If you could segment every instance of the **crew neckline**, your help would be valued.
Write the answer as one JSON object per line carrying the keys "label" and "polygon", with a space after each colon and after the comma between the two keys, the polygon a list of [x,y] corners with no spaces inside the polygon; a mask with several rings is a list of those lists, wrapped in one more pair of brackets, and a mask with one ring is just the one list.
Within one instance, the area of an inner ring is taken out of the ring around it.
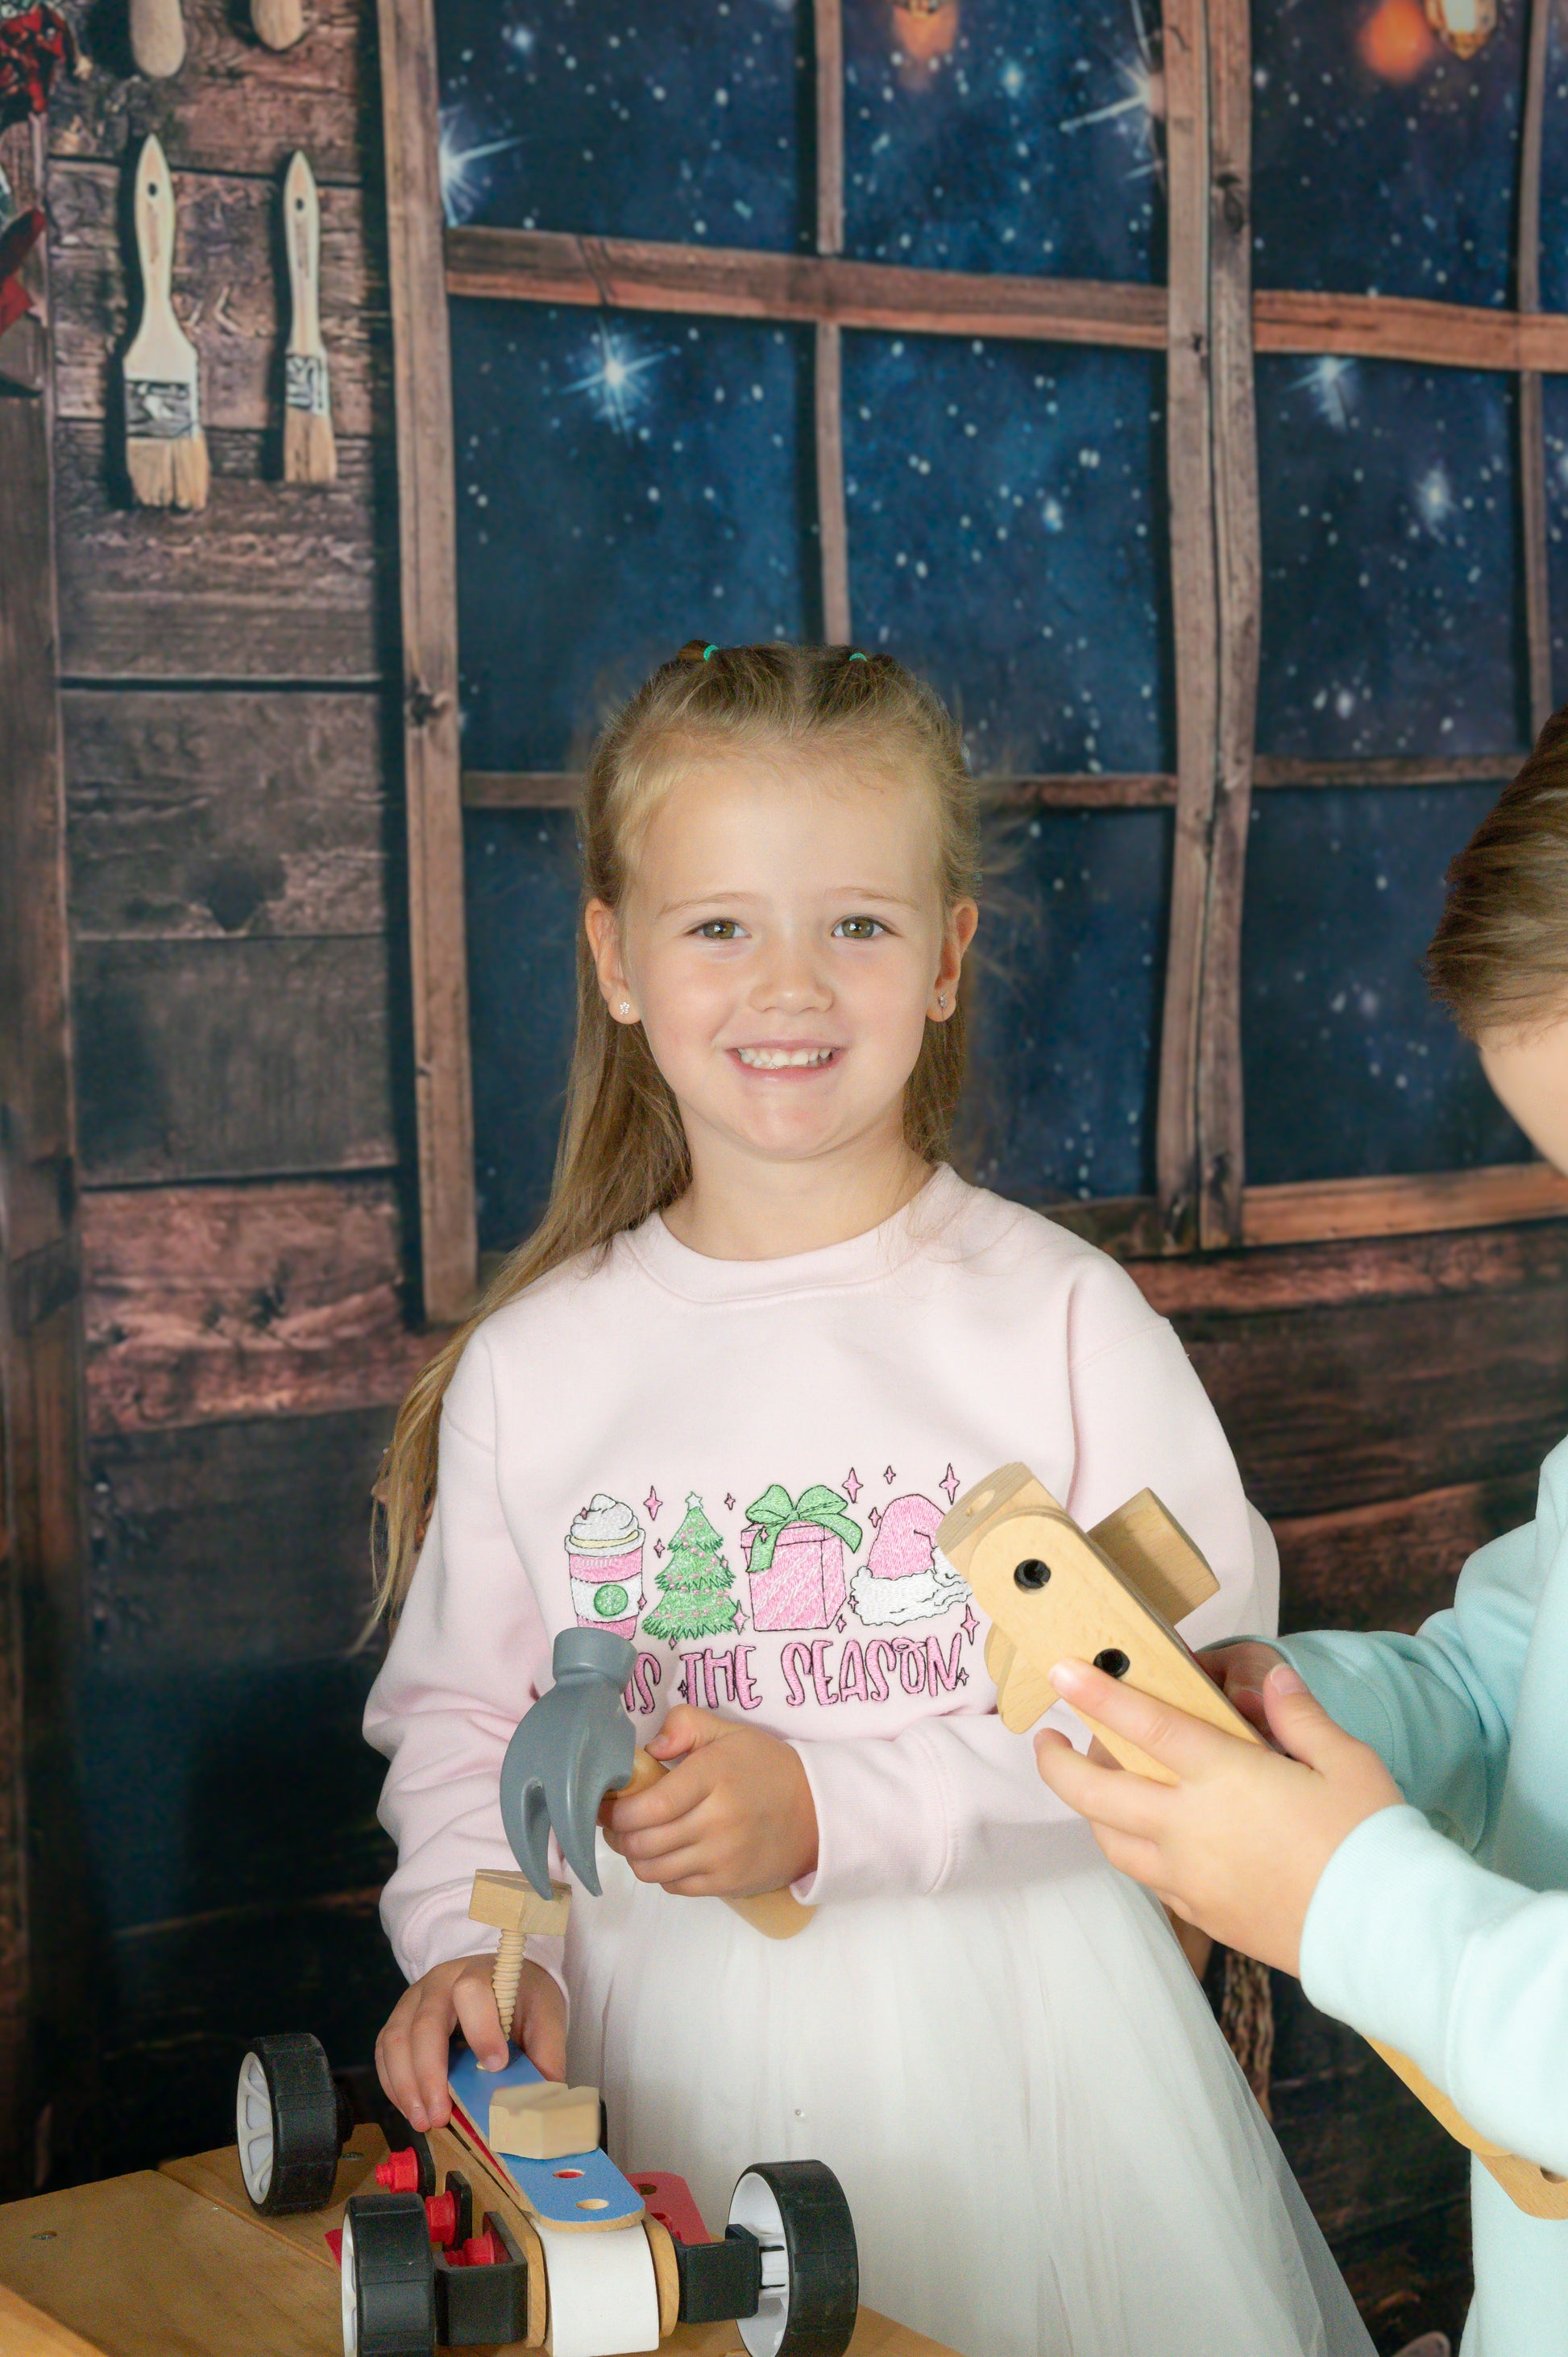
{"label": "crew neckline", "polygon": [[949,1164],[940,1164],[916,1195],[888,1219],[854,1237],[797,1254],[765,1259],[726,1259],[703,1254],[676,1238],[659,1211],[624,1236],[624,1244],[646,1273],[669,1290],[693,1301],[753,1301],[779,1295],[866,1283],[886,1276],[935,1226],[950,1216],[969,1189]]}

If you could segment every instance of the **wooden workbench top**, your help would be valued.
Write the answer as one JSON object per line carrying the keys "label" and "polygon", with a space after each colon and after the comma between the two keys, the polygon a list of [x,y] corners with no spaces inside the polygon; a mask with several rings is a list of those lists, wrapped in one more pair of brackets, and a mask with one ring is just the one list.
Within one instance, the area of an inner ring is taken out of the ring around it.
{"label": "wooden workbench top", "polygon": [[[333,2206],[311,2216],[271,2222],[256,2217],[243,2193],[235,2151],[229,2148],[0,2207],[0,2347],[10,2357],[336,2357],[342,2347],[338,2277],[324,2237],[384,2146],[369,2130],[356,2136],[340,2166]],[[848,2357],[951,2357],[950,2352],[870,2309],[862,2309]],[[664,2349],[685,2357],[730,2357],[739,2345],[733,2325],[678,2329]]]}

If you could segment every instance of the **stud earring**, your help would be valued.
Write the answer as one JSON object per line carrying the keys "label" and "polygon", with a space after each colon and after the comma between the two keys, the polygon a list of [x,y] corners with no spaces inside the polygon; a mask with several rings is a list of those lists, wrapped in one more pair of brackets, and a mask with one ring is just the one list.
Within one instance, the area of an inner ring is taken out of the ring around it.
{"label": "stud earring", "polygon": [[620,1004],[619,1013],[624,1017],[629,1017],[632,1011],[631,1003],[624,998]]}

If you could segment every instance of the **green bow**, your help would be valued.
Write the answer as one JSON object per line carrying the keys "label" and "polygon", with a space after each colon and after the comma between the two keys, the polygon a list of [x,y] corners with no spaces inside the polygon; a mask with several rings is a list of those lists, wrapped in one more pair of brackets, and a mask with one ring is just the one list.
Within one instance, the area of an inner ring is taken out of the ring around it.
{"label": "green bow", "polygon": [[765,1570],[771,1565],[778,1538],[790,1523],[811,1523],[832,1533],[847,1544],[852,1553],[858,1547],[863,1534],[860,1527],[843,1512],[846,1502],[843,1496],[820,1484],[806,1488],[793,1502],[781,1484],[773,1483],[746,1509],[747,1520],[759,1527],[747,1566],[751,1572]]}

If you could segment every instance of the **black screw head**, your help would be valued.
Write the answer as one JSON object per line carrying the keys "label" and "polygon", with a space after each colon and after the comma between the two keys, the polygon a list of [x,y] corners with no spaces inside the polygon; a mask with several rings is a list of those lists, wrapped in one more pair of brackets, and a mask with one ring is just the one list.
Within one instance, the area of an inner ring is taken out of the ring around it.
{"label": "black screw head", "polygon": [[1129,1658],[1122,1649],[1112,1647],[1103,1650],[1094,1656],[1094,1666],[1110,1676],[1120,1679],[1124,1676],[1131,1666]]}
{"label": "black screw head", "polygon": [[1047,1584],[1051,1576],[1049,1566],[1038,1558],[1027,1558],[1016,1563],[1013,1576],[1015,1583],[1021,1590],[1038,1590]]}

